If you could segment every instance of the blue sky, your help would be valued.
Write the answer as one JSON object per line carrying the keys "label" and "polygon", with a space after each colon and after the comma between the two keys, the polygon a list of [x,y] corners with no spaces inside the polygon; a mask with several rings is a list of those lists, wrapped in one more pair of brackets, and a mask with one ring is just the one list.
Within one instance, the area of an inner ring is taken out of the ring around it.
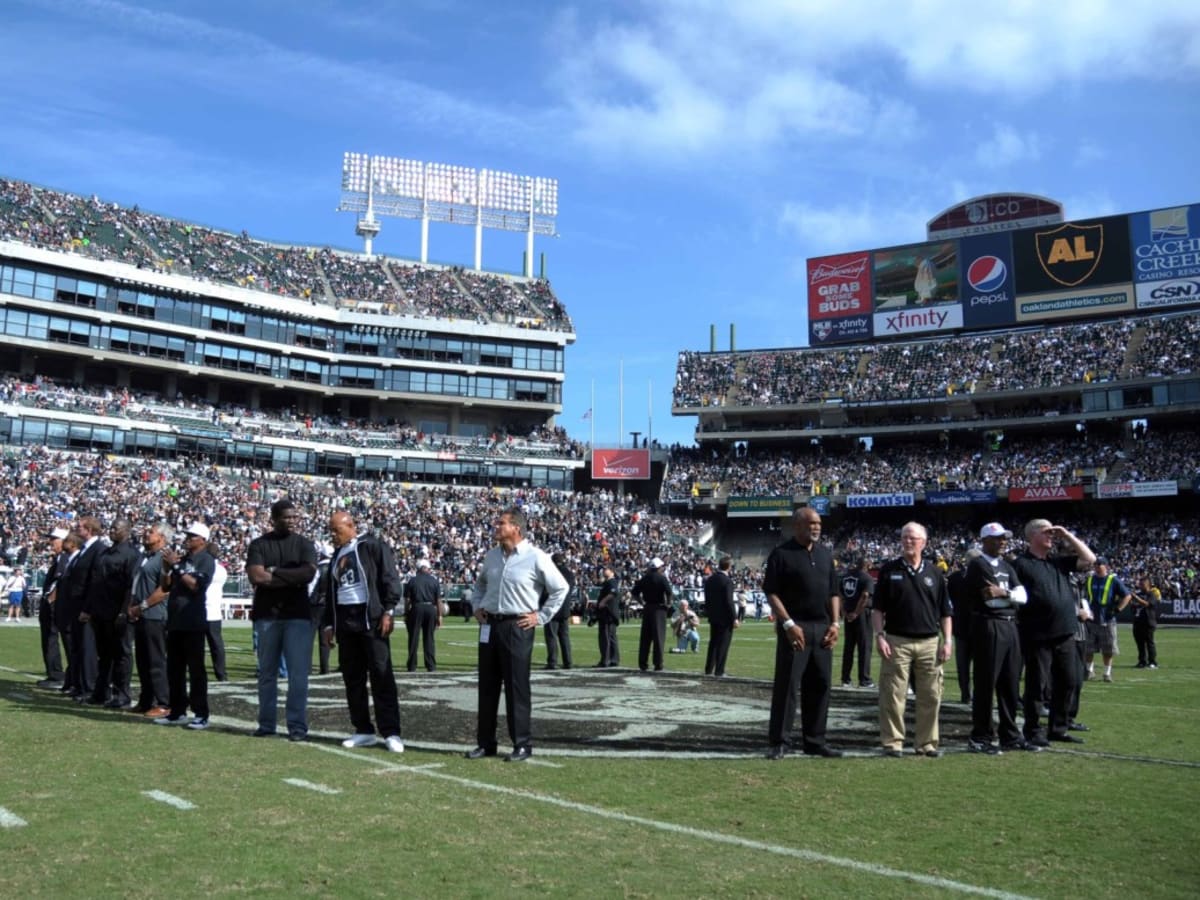
{"label": "blue sky", "polygon": [[[0,41],[0,174],[269,239],[359,249],[351,214],[336,213],[342,153],[349,150],[558,178],[559,238],[536,240],[555,289],[573,315],[580,339],[569,351],[563,424],[572,435],[610,446],[634,430],[690,444],[695,420],[669,415],[675,363],[679,349],[708,349],[711,324],[726,350],[733,323],[738,349],[805,345],[807,338],[804,262],[810,256],[918,241],[930,217],[962,199],[989,192],[1029,192],[1061,200],[1070,219],[1200,201],[1200,3],[1151,3],[1140,0],[867,2],[863,0],[662,0],[571,3],[464,0],[121,2],[114,0],[6,0]],[[433,225],[430,259],[471,265],[473,229]],[[484,268],[519,271],[524,236],[486,232]],[[420,251],[416,222],[386,221],[376,250],[414,259]]]}

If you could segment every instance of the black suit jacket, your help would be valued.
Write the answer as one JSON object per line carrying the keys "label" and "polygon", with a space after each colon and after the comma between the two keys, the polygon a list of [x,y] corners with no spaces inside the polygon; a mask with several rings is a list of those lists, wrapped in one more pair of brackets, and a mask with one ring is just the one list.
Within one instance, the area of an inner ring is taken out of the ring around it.
{"label": "black suit jacket", "polygon": [[738,611],[734,598],[734,587],[731,579],[725,572],[717,570],[704,582],[705,612],[710,624],[721,627],[731,627],[736,620]]}
{"label": "black suit jacket", "polygon": [[61,630],[66,630],[79,625],[79,615],[84,609],[89,594],[93,589],[93,585],[96,563],[104,546],[98,538],[87,548],[80,550],[74,561],[59,579],[55,605],[55,619],[57,627]]}
{"label": "black suit jacket", "polygon": [[615,577],[605,581],[601,587],[597,602],[597,618],[601,622],[619,623],[621,613],[619,580]]}

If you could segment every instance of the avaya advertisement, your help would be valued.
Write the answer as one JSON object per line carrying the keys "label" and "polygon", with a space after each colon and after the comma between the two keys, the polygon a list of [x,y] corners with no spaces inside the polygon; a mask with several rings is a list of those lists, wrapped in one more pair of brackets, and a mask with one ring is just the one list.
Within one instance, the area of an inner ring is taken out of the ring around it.
{"label": "avaya advertisement", "polygon": [[964,325],[969,328],[995,327],[1012,324],[1015,317],[1015,287],[1011,240],[1010,235],[1001,233],[967,238],[960,240],[960,258],[962,266],[961,287]]}
{"label": "avaya advertisement", "polygon": [[651,477],[650,450],[626,449],[594,449],[592,457],[592,476],[593,480],[616,479],[646,480]]}

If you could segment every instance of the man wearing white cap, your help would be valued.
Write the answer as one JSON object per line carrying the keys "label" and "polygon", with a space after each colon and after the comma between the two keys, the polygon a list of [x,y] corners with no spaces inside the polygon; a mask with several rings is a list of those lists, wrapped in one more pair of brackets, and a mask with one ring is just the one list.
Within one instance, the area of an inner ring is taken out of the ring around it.
{"label": "man wearing white cap", "polygon": [[[972,730],[968,748],[970,752],[993,754],[1006,750],[1041,750],[1039,746],[1025,742],[1016,723],[1022,657],[1016,622],[1016,610],[1026,602],[1026,591],[1011,563],[1003,556],[1006,544],[1013,534],[998,523],[987,523],[979,532],[982,554],[971,560],[966,569],[965,592],[971,606],[971,640],[974,651],[974,678],[972,708]],[[999,748],[992,743],[995,735],[992,718],[993,696],[999,716]]]}
{"label": "man wearing white cap", "polygon": [[46,536],[50,560],[43,582],[42,597],[38,611],[42,654],[47,678],[38,683],[40,687],[57,688],[62,685],[64,677],[58,631],[54,619],[55,585],[65,568],[66,558],[62,553],[62,545],[69,532],[65,528],[57,527]]}
{"label": "man wearing white cap", "polygon": [[[211,535],[208,526],[198,521],[186,527],[183,556],[172,547],[162,550],[163,576],[159,586],[168,591],[167,606],[167,672],[170,707],[168,715],[154,719],[156,725],[185,725],[194,731],[208,728],[209,713],[205,645],[207,630],[206,607],[206,591],[215,574],[215,560],[206,550]],[[185,713],[190,702],[195,717],[189,722]]]}
{"label": "man wearing white cap", "polygon": [[435,630],[443,624],[441,606],[443,591],[439,581],[432,573],[429,559],[420,559],[417,564],[417,573],[404,586],[405,618],[408,635],[407,671],[416,672],[418,646],[423,640],[424,648],[424,665],[428,672],[436,671],[436,661]]}
{"label": "man wearing white cap", "polygon": [[631,596],[643,603],[638,656],[639,669],[646,672],[652,648],[654,671],[662,671],[667,613],[671,605],[672,588],[664,573],[665,563],[660,557],[655,556],[650,562],[648,570],[631,589]]}

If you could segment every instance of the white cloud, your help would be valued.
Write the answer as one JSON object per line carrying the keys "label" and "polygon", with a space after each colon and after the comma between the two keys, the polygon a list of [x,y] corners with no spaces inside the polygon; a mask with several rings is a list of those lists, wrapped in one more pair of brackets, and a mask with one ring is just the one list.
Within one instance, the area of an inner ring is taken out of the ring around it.
{"label": "white cloud", "polygon": [[796,235],[806,257],[849,251],[858,248],[886,246],[919,240],[924,233],[930,207],[924,200],[883,208],[866,202],[853,205],[815,206],[798,202],[785,203],[780,212],[779,223],[783,229]]}
{"label": "white cloud", "polygon": [[994,127],[990,139],[979,144],[976,149],[975,158],[980,166],[990,169],[1009,167],[1017,163],[1039,160],[1041,156],[1040,141],[1036,135],[1023,135],[1011,126],[997,123]]}
{"label": "white cloud", "polygon": [[[1146,5],[1116,0],[1066,0],[1052,4],[1023,0],[964,4],[957,0],[931,0],[913,5],[885,0],[758,0],[746,4],[721,0],[646,0],[632,7],[578,7],[560,17],[551,46],[571,75],[558,83],[565,101],[576,117],[574,135],[587,146],[615,155],[655,157],[664,153],[713,156],[799,143],[811,154],[861,136],[879,136],[879,119],[900,110],[906,128],[891,132],[893,142],[904,142],[916,134],[913,102],[925,101],[934,110],[944,96],[976,95],[1012,100],[1058,95],[1076,85],[1118,80],[1194,77],[1200,66],[1200,3]],[[1001,131],[978,162],[991,167],[1037,158],[1040,149],[1030,137]]]}

